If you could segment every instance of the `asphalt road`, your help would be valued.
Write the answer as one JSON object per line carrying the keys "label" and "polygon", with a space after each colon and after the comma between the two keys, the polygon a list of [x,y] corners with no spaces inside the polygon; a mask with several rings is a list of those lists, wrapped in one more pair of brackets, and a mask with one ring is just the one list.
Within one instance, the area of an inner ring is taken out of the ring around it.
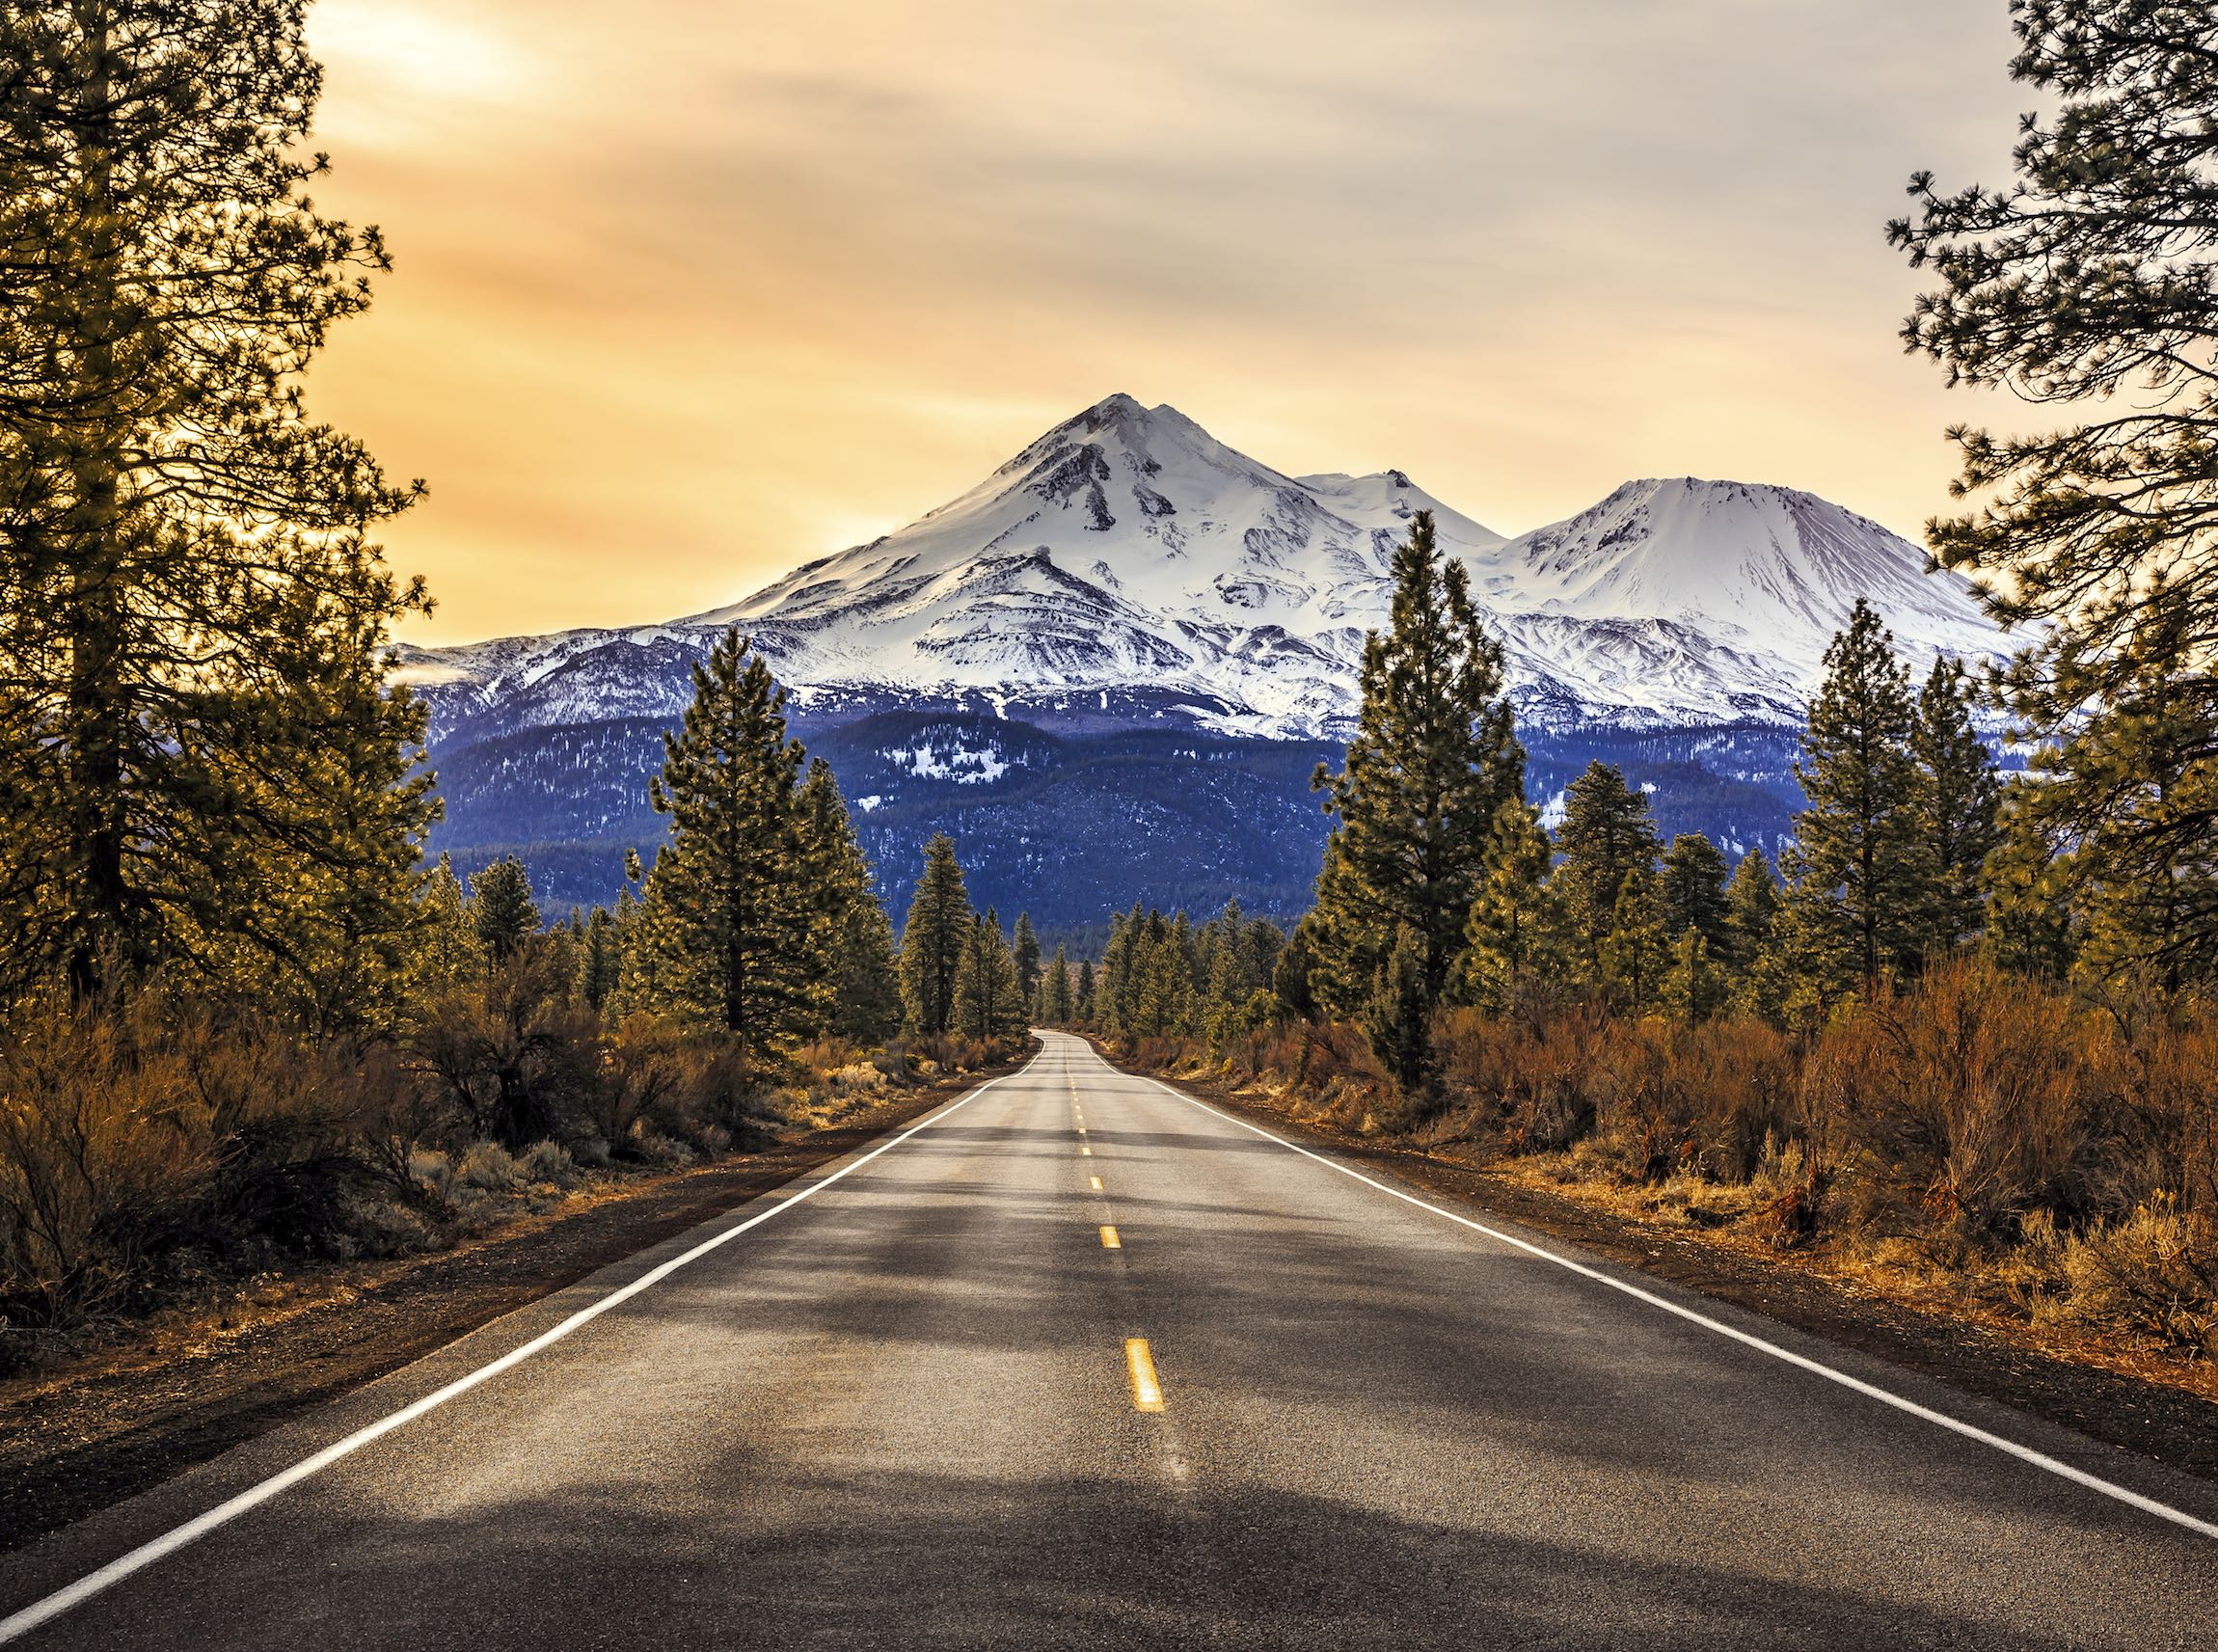
{"label": "asphalt road", "polygon": [[[87,1648],[1085,1647],[2218,1647],[2218,1540],[1781,1359],[1805,1357],[2205,1522],[2218,1520],[2213,1489],[1699,1298],[1641,1284],[1720,1330],[1609,1286],[1635,1277],[1594,1262],[1592,1278],[1357,1179],[1048,1034],[1043,1054],[886,1146],[743,1210],[508,1318],[319,1413],[0,1562],[0,1612],[15,1612],[150,1542],[164,1552],[21,1634],[24,1646]],[[600,1313],[427,1410],[419,1402],[600,1304]],[[184,1542],[177,1529],[242,1492],[260,1501]],[[400,1413],[404,1421],[317,1468],[313,1455]],[[648,1277],[747,1221],[727,1242]]]}

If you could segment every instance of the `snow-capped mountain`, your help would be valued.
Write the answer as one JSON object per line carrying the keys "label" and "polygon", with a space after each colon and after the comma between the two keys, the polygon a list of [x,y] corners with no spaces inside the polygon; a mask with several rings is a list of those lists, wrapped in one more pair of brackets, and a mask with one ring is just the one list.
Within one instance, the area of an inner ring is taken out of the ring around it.
{"label": "snow-capped mountain", "polygon": [[786,686],[797,731],[836,770],[864,845],[899,906],[932,831],[956,832],[976,894],[1090,946],[1107,910],[1165,897],[1291,916],[1307,905],[1327,826],[1308,779],[1353,728],[1363,637],[1390,617],[1392,557],[1417,510],[1429,510],[1504,652],[1533,800],[1552,809],[1588,761],[1611,761],[1648,796],[1660,831],[1703,830],[1730,854],[1781,842],[1800,802],[1792,761],[1824,650],[1859,594],[1873,599],[1910,656],[1991,654],[2002,646],[1966,586],[1880,526],[1802,492],[1692,478],[1633,481],[1570,520],[1508,539],[1427,495],[1404,474],[1288,475],[1232,450],[1176,410],[1116,395],[1055,426],[973,489],[895,533],[808,563],[732,606],[667,623],[399,652],[432,712],[431,755],[446,813],[432,841],[467,871],[501,853],[524,853],[542,896],[555,903],[612,899],[628,849],[651,855],[666,826],[646,805],[647,780],[690,694],[690,668],[731,625],[752,637]]}
{"label": "snow-capped mountain", "polygon": [[1872,522],[1792,489],[1688,479],[1632,481],[1580,516],[1510,540],[1435,500],[1401,473],[1287,476],[1226,447],[1178,411],[1118,394],[1049,430],[973,489],[895,533],[808,563],[733,606],[663,625],[404,651],[404,671],[431,700],[438,732],[510,730],[674,715],[688,691],[686,665],[730,624],[749,634],[804,713],[937,704],[1108,723],[1177,720],[1218,733],[1286,739],[1344,734],[1357,707],[1356,672],[1365,634],[1388,618],[1392,555],[1416,510],[1431,510],[1444,548],[1464,561],[1490,628],[1503,640],[1513,697],[1526,720],[1550,726],[1673,727],[1799,722],[1824,649],[1858,593],[1874,599],[1909,653],[1988,654],[2000,645],[1963,581],[1927,571],[1923,553]]}

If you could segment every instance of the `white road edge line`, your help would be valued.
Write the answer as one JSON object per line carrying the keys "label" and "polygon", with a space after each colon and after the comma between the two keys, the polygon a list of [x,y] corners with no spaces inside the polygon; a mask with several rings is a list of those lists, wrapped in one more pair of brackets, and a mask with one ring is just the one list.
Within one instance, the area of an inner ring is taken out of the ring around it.
{"label": "white road edge line", "polygon": [[930,1126],[938,1124],[1008,1077],[1020,1076],[1031,1065],[987,1081],[888,1141],[753,1216],[719,1232],[603,1297],[504,1355],[320,1450],[0,1620],[0,1643],[14,1640],[372,1443],[518,1365],[735,1238],[805,1201]]}
{"label": "white road edge line", "polygon": [[2012,1456],[2057,1476],[2206,1537],[2218,1539],[2218,1524],[2214,1524],[1962,1421],[1954,1418],[1674,1302],[1663,1296],[1556,1254],[1502,1231],[1425,1201],[1199,1100],[1166,1083],[1144,1074],[1133,1074],[1178,1099],[1377,1190],[1845,1388]]}

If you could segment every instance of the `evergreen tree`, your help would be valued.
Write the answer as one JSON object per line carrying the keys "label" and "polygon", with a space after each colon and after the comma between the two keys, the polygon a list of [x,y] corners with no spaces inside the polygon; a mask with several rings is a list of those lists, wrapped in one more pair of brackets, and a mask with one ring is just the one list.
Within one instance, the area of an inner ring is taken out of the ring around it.
{"label": "evergreen tree", "polygon": [[1619,769],[1597,760],[1566,790],[1564,817],[1555,833],[1555,849],[1563,859],[1554,875],[1579,960],[1587,980],[1598,983],[1604,979],[1603,948],[1613,927],[1618,898],[1631,873],[1651,866],[1659,847],[1645,794],[1629,788]]}
{"label": "evergreen tree", "polygon": [[[1525,753],[1517,742],[1502,689],[1501,650],[1480,628],[1462,563],[1439,555],[1431,514],[1420,511],[1393,562],[1395,583],[1390,630],[1367,637],[1361,670],[1362,705],[1343,771],[1335,777],[1320,767],[1315,779],[1337,823],[1327,845],[1312,937],[1321,966],[1312,978],[1327,1007],[1348,1012],[1376,1002],[1393,953],[1407,946],[1406,928],[1420,949],[1418,980],[1427,1009],[1441,1000],[1464,946],[1464,927],[1482,877],[1484,845],[1498,808],[1523,794]],[[1394,1035],[1399,1077],[1414,1078],[1406,1044]]]}
{"label": "evergreen tree", "polygon": [[924,871],[913,893],[904,928],[900,963],[903,996],[909,1027],[920,1035],[934,1036],[950,1030],[955,1007],[957,979],[975,916],[951,837],[940,832],[926,843]]}
{"label": "evergreen tree", "polygon": [[387,681],[387,628],[428,604],[419,583],[396,584],[365,533],[409,503],[357,443],[306,416],[299,385],[332,325],[367,307],[367,274],[389,267],[379,235],[316,215],[303,189],[326,163],[302,148],[321,85],[303,40],[301,0],[109,0],[0,8],[0,989],[59,969],[79,991],[160,963],[221,990],[267,991],[327,1028],[372,1019],[396,999],[406,972],[416,846],[436,813],[419,757],[423,708]]}
{"label": "evergreen tree", "polygon": [[1934,664],[1918,698],[1912,746],[1920,771],[1919,807],[1930,884],[1925,938],[1929,945],[1948,950],[1976,940],[1986,923],[1988,859],[2000,842],[1997,823],[2000,784],[1992,755],[1971,722],[1973,691],[1961,662],[1942,658]]}
{"label": "evergreen tree", "polygon": [[1385,967],[1379,972],[1358,1016],[1371,1047],[1404,1097],[1420,1095],[1432,1076],[1434,1057],[1429,1031],[1435,999],[1424,979],[1427,940],[1411,924],[1400,925]]}
{"label": "evergreen tree", "polygon": [[491,864],[471,878],[471,917],[481,948],[491,963],[506,963],[541,926],[541,915],[536,906],[527,868],[520,859],[510,855]]}
{"label": "evergreen tree", "polygon": [[1698,932],[1711,953],[1722,951],[1727,943],[1729,909],[1726,895],[1726,865],[1723,855],[1703,833],[1677,833],[1662,856],[1662,884],[1666,929],[1674,936],[1689,929]]}
{"label": "evergreen tree", "polygon": [[661,988],[666,1006],[681,1016],[723,1030],[750,1062],[822,1032],[829,1006],[826,956],[829,926],[821,888],[825,872],[801,794],[805,751],[785,733],[784,697],[762,658],[733,629],[691,669],[693,695],[679,731],[664,735],[664,767],[650,782],[650,803],[672,820],[672,836],[649,879],[663,907]]}
{"label": "evergreen tree", "polygon": [[1097,980],[1093,961],[1081,961],[1078,968],[1074,1001],[1072,1006],[1074,1018],[1082,1025],[1091,1026],[1097,1024]]}
{"label": "evergreen tree", "polygon": [[1668,966],[1671,941],[1661,880],[1652,862],[1643,862],[1629,870],[1614,906],[1610,927],[1601,945],[1602,979],[1615,1006],[1625,1014],[1638,1016],[1654,1006]]}
{"label": "evergreen tree", "polygon": [[1803,963],[1823,998],[1861,986],[1868,989],[1886,972],[1913,973],[1919,962],[1932,880],[1919,806],[1922,785],[1911,744],[1917,718],[1908,675],[1895,655],[1892,636],[1868,603],[1858,598],[1848,626],[1826,650],[1826,676],[1814,702],[1796,772],[1808,802],[1783,862],[1814,953]]}
{"label": "evergreen tree", "polygon": [[1761,850],[1751,850],[1741,861],[1726,891],[1727,915],[1722,959],[1734,971],[1747,971],[1770,942],[1780,897],[1778,880],[1772,867]]}
{"label": "evergreen tree", "polygon": [[1194,988],[1184,953],[1173,925],[1152,912],[1134,948],[1131,1006],[1124,1028],[1133,1037],[1168,1037],[1193,1030]]}
{"label": "evergreen tree", "polygon": [[1020,1036],[1025,1031],[1026,1008],[1012,953],[997,924],[985,915],[973,920],[966,934],[956,976],[951,1029],[969,1039],[997,1040]]}
{"label": "evergreen tree", "polygon": [[1303,1020],[1315,1021],[1320,1017],[1320,1006],[1312,985],[1316,960],[1314,941],[1315,928],[1313,911],[1297,923],[1275,962],[1270,983],[1275,995],[1290,1014]]}
{"label": "evergreen tree", "polygon": [[606,907],[596,906],[585,922],[579,957],[578,995],[596,1012],[602,1011],[616,988],[621,966],[621,943],[613,917]]}
{"label": "evergreen tree", "polygon": [[1671,950],[1669,965],[1658,992],[1664,1014],[1691,1027],[1712,1017],[1726,1000],[1726,981],[1711,956],[1709,945],[1699,931],[1691,926],[1683,930]]}
{"label": "evergreen tree", "polygon": [[1991,901],[1984,946],[2000,968],[2015,973],[2062,980],[2077,963],[2080,937],[2073,908],[2075,868],[2069,856],[2059,857],[2046,838],[2041,815],[2047,782],[2039,776],[2020,776],[2005,787],[1998,816],[1999,843],[1988,864]]}
{"label": "evergreen tree", "polygon": [[415,940],[408,970],[410,997],[420,1006],[475,985],[484,975],[488,960],[465,894],[447,855],[443,854],[423,878],[417,893],[418,920],[413,930]]}
{"label": "evergreen tree", "polygon": [[1556,892],[1549,880],[1553,850],[1535,810],[1521,799],[1504,802],[1497,812],[1487,848],[1486,872],[1468,920],[1464,996],[1496,1013],[1510,1006],[1528,980],[1559,974],[1564,957],[1563,916]]}
{"label": "evergreen tree", "polygon": [[898,961],[890,923],[876,892],[873,871],[856,839],[848,811],[830,769],[822,759],[811,759],[800,794],[808,860],[828,940],[826,960],[830,990],[829,1032],[861,1044],[875,1044],[898,1030],[903,1013]]}
{"label": "evergreen tree", "polygon": [[[1955,493],[1981,505],[1928,527],[1937,560],[1975,579],[1995,617],[2036,637],[2007,677],[2012,709],[2030,735],[2063,739],[2088,711],[2136,696],[2150,657],[2145,635],[2167,608],[2185,609],[2184,651],[2169,663],[2186,715],[2218,724],[2211,638],[2218,630],[2218,557],[2210,508],[2210,430],[2218,415],[2218,356],[2203,345],[2218,326],[2218,215],[2210,211],[2211,110],[2218,105],[2218,30],[2206,6],[2149,0],[2023,0],[2012,7],[2013,78],[2042,91],[2048,113],[2021,121],[2014,187],[1943,193],[1924,172],[1910,180],[1915,212],[1888,226],[1889,239],[1936,279],[1902,330],[1907,346],[1943,366],[1949,385],[2008,389],[2022,400],[2088,416],[2051,431],[2005,438],[1961,426],[1949,431],[1962,461]],[[2060,768],[2050,777],[2081,817],[2105,813],[2103,777]],[[2147,822],[2126,799],[2109,817],[2118,837],[2165,837],[2177,824]]]}
{"label": "evergreen tree", "polygon": [[1068,1027],[1076,1017],[1069,965],[1066,947],[1060,942],[1046,968],[1042,983],[1041,1016],[1046,1024],[1058,1027]]}
{"label": "evergreen tree", "polygon": [[1037,1000],[1041,975],[1041,948],[1028,913],[1020,911],[1012,939],[1012,951],[1020,988],[1028,1004]]}
{"label": "evergreen tree", "polygon": [[[2197,648],[2192,609],[2164,600],[2146,609],[2130,649],[2133,670],[2101,708],[2035,756],[2035,783],[2019,788],[2014,799],[2021,857],[2041,843],[2056,859],[2053,868],[2020,893],[2045,888],[2068,896],[2074,915],[2074,965],[2083,977],[2103,981],[2124,974],[2172,991],[2218,979],[2218,712],[2178,665]],[[2020,904],[2020,924],[2037,915]]]}

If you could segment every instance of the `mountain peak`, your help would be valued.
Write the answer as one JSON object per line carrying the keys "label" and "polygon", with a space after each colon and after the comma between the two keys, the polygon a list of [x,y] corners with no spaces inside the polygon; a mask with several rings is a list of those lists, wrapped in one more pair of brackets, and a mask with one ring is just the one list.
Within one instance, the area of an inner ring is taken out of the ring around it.
{"label": "mountain peak", "polygon": [[1287,476],[1225,445],[1177,410],[1116,393],[1048,429],[975,487],[891,534],[808,562],[737,605],[664,626],[427,654],[417,662],[443,706],[527,698],[545,720],[588,720],[594,707],[645,716],[653,693],[683,694],[684,669],[651,687],[625,661],[640,651],[697,649],[725,623],[743,624],[799,703],[1081,702],[1107,718],[1113,702],[1234,733],[1308,737],[1345,729],[1356,711],[1364,636],[1390,615],[1393,555],[1418,511],[1432,512],[1443,552],[1464,563],[1484,622],[1503,646],[1510,691],[1523,717],[1636,727],[1799,720],[1826,647],[1859,595],[1880,605],[1907,654],[1994,655],[2001,643],[1962,580],[1927,573],[1923,553],[1872,522],[1795,489],[1686,476],[1635,478],[1579,515],[1508,541],[1425,493],[1403,470]]}

